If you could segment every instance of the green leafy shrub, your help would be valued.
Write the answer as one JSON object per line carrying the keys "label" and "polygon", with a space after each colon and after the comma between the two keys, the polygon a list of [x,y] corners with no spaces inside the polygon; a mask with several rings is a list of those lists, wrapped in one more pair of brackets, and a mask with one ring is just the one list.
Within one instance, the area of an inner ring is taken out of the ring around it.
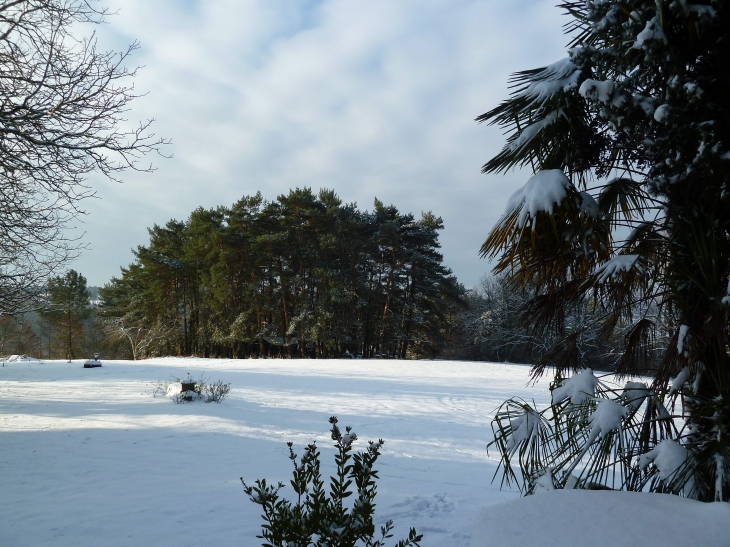
{"label": "green leafy shrub", "polygon": [[[393,521],[389,520],[380,529],[380,539],[375,539],[374,516],[377,472],[373,467],[380,454],[383,440],[377,442],[369,441],[367,449],[358,453],[352,453],[352,444],[357,438],[351,427],[347,425],[344,435],[337,425],[338,421],[334,416],[329,419],[331,426],[331,437],[335,444],[336,452],[335,456],[336,474],[330,478],[330,493],[327,497],[320,470],[320,455],[315,442],[308,445],[298,462],[292,447],[294,443],[288,442],[289,456],[294,468],[291,484],[297,497],[295,503],[280,497],[279,492],[285,483],[270,485],[264,480],[256,480],[254,486],[250,486],[241,478],[244,489],[250,500],[263,508],[262,534],[256,537],[264,540],[263,547],[335,547],[383,547],[385,540],[392,537]],[[419,547],[422,536],[411,528],[407,539],[398,541],[397,547]],[[345,500],[354,494],[356,496],[350,507],[346,505]]]}

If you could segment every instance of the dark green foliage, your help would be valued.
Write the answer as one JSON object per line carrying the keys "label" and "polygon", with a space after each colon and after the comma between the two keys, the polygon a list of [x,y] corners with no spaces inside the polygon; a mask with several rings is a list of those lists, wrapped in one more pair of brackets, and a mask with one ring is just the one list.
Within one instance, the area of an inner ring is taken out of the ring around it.
{"label": "dark green foliage", "polygon": [[83,321],[91,314],[92,310],[89,304],[90,295],[87,289],[85,277],[74,270],[70,270],[63,276],[58,276],[49,280],[46,289],[46,296],[42,312],[42,317],[50,322],[56,332],[58,345],[64,348],[63,354],[69,359],[76,358],[83,333]]}
{"label": "dark green foliage", "polygon": [[[268,485],[265,479],[255,481],[254,486],[250,486],[241,478],[244,490],[253,503],[261,506],[264,513],[261,538],[265,547],[326,547],[384,547],[386,539],[392,538],[393,523],[390,519],[381,529],[377,540],[373,520],[375,505],[377,471],[373,467],[379,456],[383,441],[369,442],[366,451],[352,454],[352,444],[358,438],[349,425],[343,434],[337,425],[337,417],[330,417],[331,437],[335,444],[336,475],[330,478],[329,497],[320,470],[320,454],[315,443],[308,444],[300,461],[293,451],[292,442],[288,443],[290,458],[294,468],[293,477],[290,483],[296,495],[295,503],[280,497],[279,492],[285,484]],[[418,547],[423,536],[411,528],[407,539],[398,541],[396,547]],[[355,494],[354,500],[346,500]]]}
{"label": "dark green foliage", "polygon": [[[500,172],[516,166],[530,166],[542,183],[561,172],[567,181],[554,202],[530,209],[524,200],[516,199],[482,245],[482,255],[497,258],[496,272],[508,275],[514,286],[530,292],[521,312],[524,325],[553,336],[555,342],[532,369],[537,377],[554,365],[559,376],[587,366],[579,342],[588,332],[597,332],[599,342],[624,330],[623,345],[615,357],[615,370],[624,375],[644,374],[654,378],[650,390],[661,401],[678,392],[679,415],[688,425],[678,432],[664,429],[654,420],[643,422],[651,443],[641,446],[647,452],[667,438],[678,440],[689,452],[693,496],[705,500],[730,500],[730,230],[730,4],[721,1],[679,2],[591,0],[562,2],[570,19],[566,29],[571,38],[567,58],[547,67],[515,74],[512,97],[477,119],[502,126],[509,134],[504,149],[484,165],[485,172]],[[660,331],[667,331],[669,340],[655,360],[656,340]],[[578,324],[565,321],[581,308],[592,311]],[[670,390],[671,378],[685,379]]]}
{"label": "dark green foliage", "polygon": [[361,212],[353,204],[343,204],[332,191],[322,190],[317,196],[308,189],[296,189],[268,203],[259,195],[243,198],[231,207],[194,211],[186,222],[172,221],[149,230],[151,243],[136,250],[137,260],[101,291],[107,330],[131,350],[133,355],[174,354],[229,357],[268,356],[293,356],[340,357],[346,354],[405,356],[434,352],[444,343],[445,313],[449,302],[460,302],[463,291],[449,269],[442,265],[437,232],[444,228],[441,219],[427,212],[418,220],[376,200],[373,212]]}

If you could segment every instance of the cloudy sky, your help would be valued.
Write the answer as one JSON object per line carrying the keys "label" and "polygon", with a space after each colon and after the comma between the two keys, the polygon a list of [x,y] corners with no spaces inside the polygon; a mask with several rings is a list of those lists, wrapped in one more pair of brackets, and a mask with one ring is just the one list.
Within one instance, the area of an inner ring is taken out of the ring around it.
{"label": "cloudy sky", "polygon": [[157,171],[152,174],[126,173],[123,185],[92,177],[91,183],[101,199],[86,201],[87,214],[79,226],[90,248],[72,266],[86,276],[90,285],[102,285],[134,259],[130,249],[148,242],[147,227],[174,219],[185,220],[194,208],[228,205],[259,190],[270,200],[294,187],[333,188],[345,202],[356,202],[361,209],[371,209],[374,197],[416,215],[429,210],[442,217],[446,227],[440,236],[445,262],[467,287],[474,286],[490,266],[478,257],[478,249],[512,192],[524,183],[529,173],[516,171],[505,175],[482,175],[479,168],[502,147],[500,128],[478,125],[473,119],[506,98],[509,73],[550,63],[566,56],[561,26],[566,20],[550,0],[112,0],[106,3],[118,12],[96,32],[103,48],[119,50],[137,39],[141,46],[132,61],[142,67],[135,81],[136,90],[147,94],[134,102],[130,120],[155,118],[154,132],[171,140],[172,159],[153,158]]}

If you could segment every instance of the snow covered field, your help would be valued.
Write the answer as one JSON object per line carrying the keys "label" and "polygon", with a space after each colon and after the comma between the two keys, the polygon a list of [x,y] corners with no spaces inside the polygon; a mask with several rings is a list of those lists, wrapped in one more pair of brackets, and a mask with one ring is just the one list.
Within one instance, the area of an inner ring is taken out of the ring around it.
{"label": "snow covered field", "polygon": [[[423,546],[467,546],[482,508],[518,498],[517,493],[490,483],[496,467],[496,451],[488,456],[484,448],[491,438],[490,420],[495,407],[514,394],[547,405],[549,395],[543,386],[525,388],[529,369],[518,365],[436,361],[300,360],[222,360],[164,358],[136,362],[111,360],[98,369],[83,369],[82,362],[8,363],[0,372],[0,546],[51,546],[259,546],[260,512],[243,494],[239,476],[251,483],[257,478],[288,481],[291,475],[285,442],[293,440],[297,454],[307,442],[317,439],[327,477],[333,466],[327,419],[337,414],[341,425],[352,425],[363,447],[368,439],[384,438],[385,446],[377,467],[380,471],[376,513],[380,523],[392,517],[396,525],[395,539],[405,536],[410,525],[424,534]],[[186,373],[232,383],[231,395],[221,404],[174,404],[169,398],[149,396],[152,382],[184,377]]]}
{"label": "snow covered field", "polygon": [[[333,466],[328,417],[337,414],[341,425],[352,425],[363,447],[368,439],[384,438],[376,516],[395,519],[397,536],[405,536],[409,525],[424,533],[424,546],[468,545],[473,518],[481,507],[518,497],[490,483],[496,463],[488,458],[484,447],[491,437],[490,414],[506,397],[518,394],[548,402],[545,391],[525,388],[528,368],[519,366],[429,361],[311,360],[214,360],[167,358],[135,362],[123,361],[105,362],[101,369],[82,369],[82,362],[11,363],[0,369],[0,534],[8,546],[259,545],[260,513],[244,494],[238,477],[288,481],[291,472],[285,442],[292,440],[299,455],[304,444],[317,438],[326,466]],[[174,404],[170,399],[145,395],[152,382],[189,374],[232,383],[232,394],[221,404]]]}

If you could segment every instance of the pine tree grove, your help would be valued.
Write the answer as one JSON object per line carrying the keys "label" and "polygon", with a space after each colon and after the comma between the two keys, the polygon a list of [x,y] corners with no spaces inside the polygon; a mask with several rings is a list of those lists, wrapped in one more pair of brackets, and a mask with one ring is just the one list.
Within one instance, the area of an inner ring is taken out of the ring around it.
{"label": "pine tree grove", "polygon": [[463,290],[439,254],[438,231],[444,227],[440,218],[426,212],[418,220],[376,200],[372,212],[360,212],[354,204],[343,204],[333,191],[324,190],[315,195],[310,189],[296,189],[270,202],[257,195],[242,198],[231,207],[195,210],[185,222],[174,221],[149,229],[150,243],[135,250],[136,261],[101,290],[103,326],[122,349],[136,358],[147,355],[171,354],[221,357],[284,356],[340,357],[348,355],[404,357],[435,352],[444,342],[447,306],[462,301]]}

